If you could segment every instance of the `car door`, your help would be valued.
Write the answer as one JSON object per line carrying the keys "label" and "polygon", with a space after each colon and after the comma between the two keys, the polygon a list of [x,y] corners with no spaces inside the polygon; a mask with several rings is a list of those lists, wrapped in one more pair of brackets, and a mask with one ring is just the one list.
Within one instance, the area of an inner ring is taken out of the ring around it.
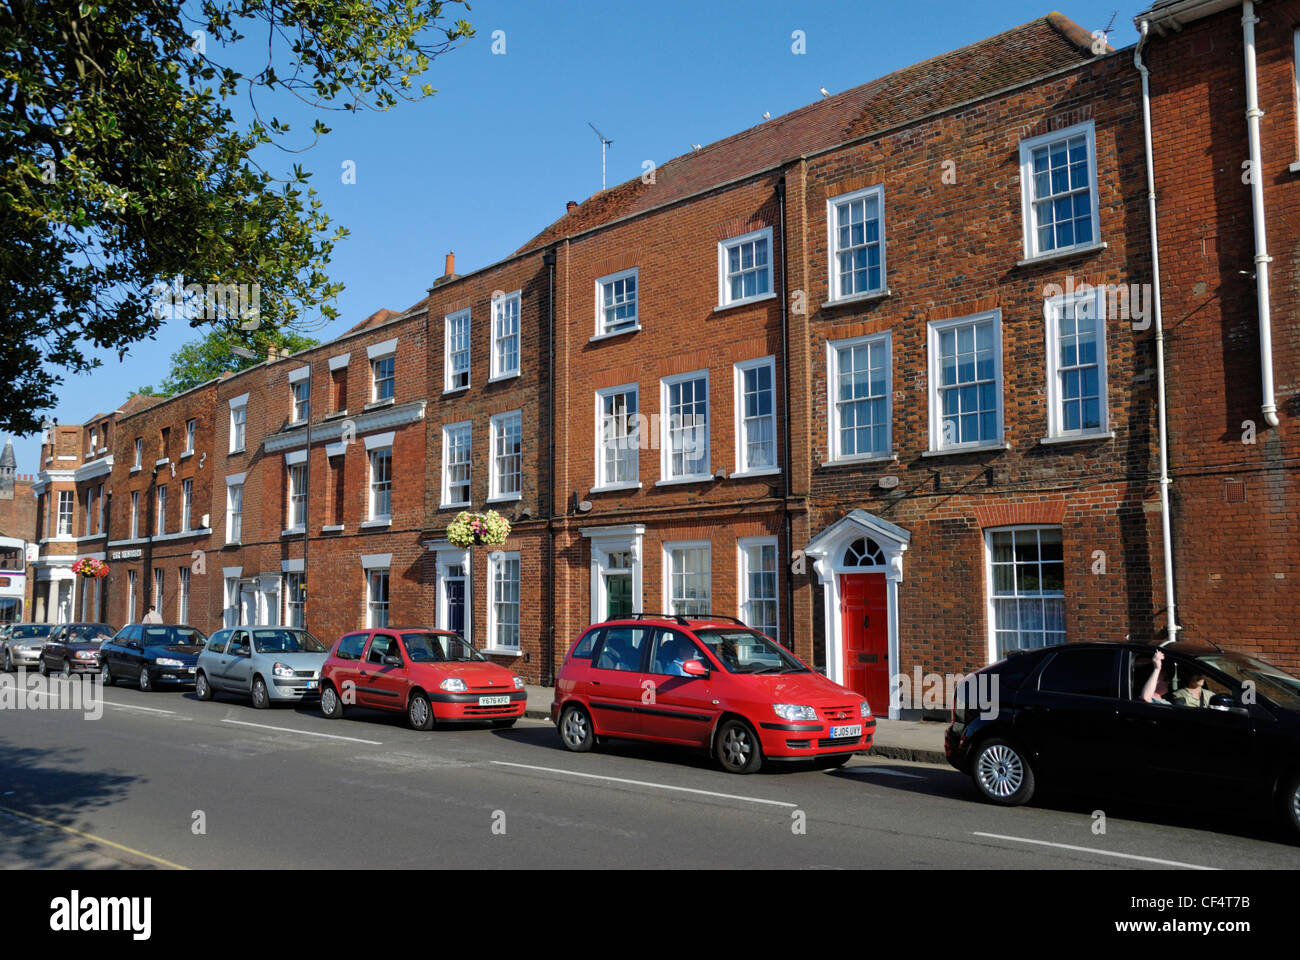
{"label": "car door", "polygon": [[69,628],[65,626],[59,626],[51,635],[43,650],[43,656],[46,667],[50,672],[58,672],[61,668],[66,657],[65,639]]}
{"label": "car door", "polygon": [[388,654],[390,647],[395,649],[397,645],[394,637],[386,632],[378,631],[371,636],[358,666],[356,686],[357,705],[392,709],[394,705],[391,690],[383,687],[380,672],[383,667],[383,658]]}
{"label": "car door", "polygon": [[252,666],[252,649],[250,632],[245,629],[236,629],[232,635],[225,656],[220,658],[221,680],[222,689],[233,692],[246,693],[251,692]]}
{"label": "car door", "polygon": [[651,647],[646,675],[649,685],[642,684],[640,711],[642,730],[646,736],[696,745],[705,745],[719,710],[713,701],[713,677],[690,677],[682,671],[680,664],[690,660],[698,660],[711,670],[715,666],[688,634],[681,630],[658,628],[650,639]]}
{"label": "car door", "polygon": [[345,706],[358,705],[359,699],[356,690],[361,679],[360,673],[368,637],[366,631],[344,635],[338,643],[333,656],[328,662],[332,682]]}
{"label": "car door", "polygon": [[220,690],[219,675],[221,660],[225,655],[227,644],[233,632],[225,628],[214,633],[208,640],[204,650],[199,653],[198,669],[203,671],[211,688]]}
{"label": "car door", "polygon": [[590,693],[589,700],[595,723],[603,732],[617,736],[641,736],[644,729],[640,712],[645,683],[651,681],[644,668],[655,628],[648,625],[615,625],[608,626],[593,659],[588,682]]}
{"label": "car door", "polygon": [[1094,787],[1114,780],[1121,742],[1118,718],[1120,647],[1087,646],[1076,649],[1062,648],[1047,658],[1037,673],[1022,686],[1013,729],[1038,758],[1040,769],[1051,779]]}
{"label": "car door", "polygon": [[[371,705],[385,709],[404,709],[406,704],[407,673],[406,668],[407,660],[395,634],[380,632],[373,637],[362,669],[363,679],[371,697]],[[396,656],[401,662],[401,666],[391,666],[383,661]]]}

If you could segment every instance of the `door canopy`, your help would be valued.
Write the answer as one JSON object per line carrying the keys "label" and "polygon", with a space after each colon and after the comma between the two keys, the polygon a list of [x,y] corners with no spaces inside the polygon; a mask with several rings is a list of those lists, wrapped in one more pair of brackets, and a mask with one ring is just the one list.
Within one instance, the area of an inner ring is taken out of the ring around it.
{"label": "door canopy", "polygon": [[855,509],[828,527],[810,541],[804,549],[805,555],[811,558],[821,583],[825,584],[830,576],[844,572],[883,571],[889,581],[902,581],[902,555],[910,541],[910,532],[861,509]]}

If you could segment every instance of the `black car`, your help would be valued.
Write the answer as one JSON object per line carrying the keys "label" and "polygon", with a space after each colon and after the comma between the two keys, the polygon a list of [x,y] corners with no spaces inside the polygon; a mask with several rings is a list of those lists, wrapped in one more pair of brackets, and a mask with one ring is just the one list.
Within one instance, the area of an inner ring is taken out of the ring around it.
{"label": "black car", "polygon": [[[1167,803],[1248,810],[1275,809],[1284,815],[1294,837],[1300,840],[1300,679],[1247,655],[1206,644],[1179,641],[1159,648],[1149,644],[1080,642],[1018,652],[969,676],[959,687],[944,745],[950,764],[972,777],[979,793],[990,802],[1010,806],[1028,802],[1040,782],[1078,791]],[[1158,649],[1164,658],[1158,675],[1151,681]]]}
{"label": "black car", "polygon": [[114,630],[110,625],[101,623],[68,623],[57,626],[46,641],[39,657],[38,668],[41,675],[46,676],[53,672],[59,672],[66,676],[76,673],[97,673],[100,668],[99,654],[101,643],[113,637]]}
{"label": "black car", "polygon": [[110,641],[104,643],[101,648],[100,676],[105,687],[124,679],[133,682],[146,692],[165,686],[193,686],[198,654],[207,640],[200,631],[187,625],[149,624],[131,624],[126,626]]}

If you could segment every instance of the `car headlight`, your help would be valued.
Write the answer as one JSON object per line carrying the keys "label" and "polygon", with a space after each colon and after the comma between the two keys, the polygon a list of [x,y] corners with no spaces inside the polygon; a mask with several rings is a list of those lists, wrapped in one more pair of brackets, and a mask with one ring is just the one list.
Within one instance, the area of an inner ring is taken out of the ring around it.
{"label": "car headlight", "polygon": [[165,658],[158,658],[155,662],[157,666],[164,667],[180,667],[185,666],[183,662],[177,659]]}
{"label": "car headlight", "polygon": [[516,690],[522,690],[525,688],[525,684],[524,679],[518,676],[514,676],[513,679],[514,686]]}
{"label": "car headlight", "polygon": [[280,662],[276,662],[273,666],[273,674],[278,677],[290,678],[294,676],[294,670],[289,666]]}
{"label": "car headlight", "polygon": [[871,713],[868,700],[863,700],[860,705],[860,718],[867,718],[871,716]]}
{"label": "car headlight", "polygon": [[439,683],[440,689],[450,692],[465,692],[467,688],[465,682],[459,678],[449,678]]}
{"label": "car headlight", "polygon": [[777,716],[788,721],[812,721],[817,719],[816,712],[812,706],[787,704],[774,704],[774,710]]}
{"label": "car headlight", "polygon": [[97,658],[97,653],[93,651],[82,651],[75,654],[75,659],[82,660],[93,660]]}

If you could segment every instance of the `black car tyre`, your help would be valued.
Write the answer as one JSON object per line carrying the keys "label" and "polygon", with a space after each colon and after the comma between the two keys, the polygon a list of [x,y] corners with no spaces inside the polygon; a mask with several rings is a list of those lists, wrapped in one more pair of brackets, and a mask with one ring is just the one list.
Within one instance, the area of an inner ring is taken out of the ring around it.
{"label": "black car tyre", "polygon": [[253,706],[258,709],[265,709],[269,707],[270,703],[269,694],[264,679],[259,675],[254,677],[252,684],[251,694]]}
{"label": "black car tyre", "polygon": [[211,701],[213,698],[213,691],[204,671],[201,670],[196,673],[195,684],[195,694],[197,699],[201,701]]}
{"label": "black car tyre", "polygon": [[38,672],[43,677],[49,677],[49,671],[48,666],[43,654],[38,658]]}
{"label": "black car tyre", "polygon": [[1293,840],[1300,843],[1300,773],[1294,773],[1285,781],[1279,798],[1282,806],[1282,812]]}
{"label": "black car tyre", "polygon": [[726,772],[738,774],[749,774],[760,770],[763,761],[760,743],[752,728],[742,720],[729,719],[719,727],[715,740],[715,754],[721,766]]}
{"label": "black car tyre", "polygon": [[72,671],[69,659],[65,658],[61,669],[60,674],[63,679],[70,679],[72,675]]}
{"label": "black car tyre", "polygon": [[154,686],[147,666],[142,666],[140,670],[138,681],[139,689],[143,692],[153,692]]}
{"label": "black car tyre", "polygon": [[412,694],[408,703],[407,713],[409,725],[415,730],[426,731],[432,729],[434,725],[434,717],[430,702],[427,695],[419,690]]}
{"label": "black car tyre", "polygon": [[1020,747],[1006,740],[994,738],[981,744],[975,754],[971,767],[973,780],[982,797],[992,803],[1005,806],[1023,805],[1031,799],[1035,790],[1035,779],[1032,767]]}
{"label": "black car tyre", "polygon": [[4,672],[10,673],[14,672],[14,666],[12,660],[11,651],[6,647],[4,659]]}
{"label": "black car tyre", "polygon": [[344,713],[344,705],[341,697],[332,684],[327,684],[322,688],[320,703],[322,712],[327,719],[340,719]]}
{"label": "black car tyre", "polygon": [[114,678],[112,677],[111,670],[107,662],[101,663],[100,676],[101,684],[105,687],[112,686],[114,682]]}
{"label": "black car tyre", "polygon": [[563,744],[569,750],[575,752],[586,752],[591,750],[596,740],[590,715],[580,704],[569,704],[563,709],[558,727]]}

